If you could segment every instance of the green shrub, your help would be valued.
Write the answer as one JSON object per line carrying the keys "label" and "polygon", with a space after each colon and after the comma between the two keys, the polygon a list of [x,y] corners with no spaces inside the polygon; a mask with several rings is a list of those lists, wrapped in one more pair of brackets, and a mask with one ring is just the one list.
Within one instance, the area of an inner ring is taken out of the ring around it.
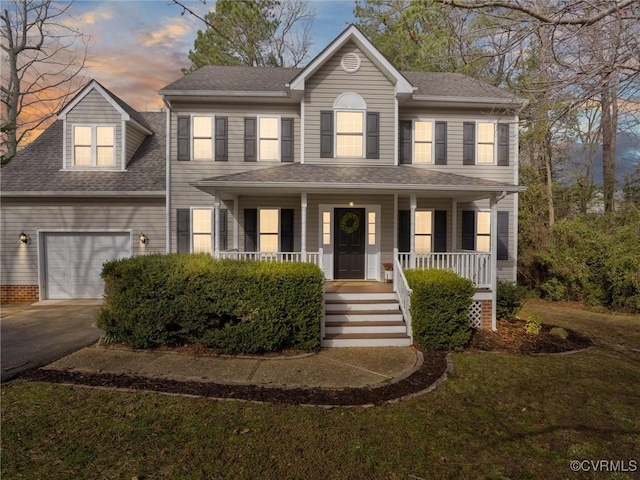
{"label": "green shrub", "polygon": [[446,270],[428,269],[426,270],[406,270],[406,276],[410,287],[413,291],[411,298],[411,315],[414,340],[420,347],[430,349],[459,349],[464,347],[468,342],[471,336],[471,328],[469,314],[474,288],[471,281],[460,277],[454,273]]}
{"label": "green shrub", "polygon": [[105,284],[105,303],[98,315],[98,325],[112,341],[122,342],[138,348],[185,343],[201,343],[229,353],[253,353],[279,350],[290,347],[310,351],[320,346],[320,325],[323,309],[323,276],[319,268],[312,264],[222,260],[215,260],[209,255],[183,255],[173,254],[141,256],[109,262],[104,266],[102,274]]}
{"label": "green shrub", "polygon": [[551,279],[544,283],[540,286],[540,290],[543,297],[548,298],[553,301],[559,301],[564,299],[566,295],[566,288],[556,277],[552,277]]}
{"label": "green shrub", "polygon": [[534,336],[538,336],[540,333],[542,328],[541,324],[534,319],[527,319],[525,323],[525,325],[524,329],[526,334]]}
{"label": "green shrub", "polygon": [[497,288],[496,314],[498,319],[513,320],[520,309],[527,294],[527,290],[513,282],[502,281],[498,281]]}

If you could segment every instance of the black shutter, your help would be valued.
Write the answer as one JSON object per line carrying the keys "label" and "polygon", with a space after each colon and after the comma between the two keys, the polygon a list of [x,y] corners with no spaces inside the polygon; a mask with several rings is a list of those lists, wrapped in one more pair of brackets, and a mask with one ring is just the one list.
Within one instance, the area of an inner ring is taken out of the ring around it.
{"label": "black shutter", "polygon": [[447,122],[435,122],[435,165],[447,165]]}
{"label": "black shutter", "polygon": [[366,159],[379,159],[379,113],[375,112],[367,112],[366,117]]}
{"label": "black shutter", "polygon": [[475,135],[476,127],[475,123],[471,122],[464,122],[463,127],[463,165],[471,165],[475,164]]}
{"label": "black shutter", "polygon": [[228,218],[228,211],[225,209],[220,209],[220,225],[219,234],[220,242],[219,249],[222,251],[227,250],[228,246],[228,230],[227,226]]}
{"label": "black shutter", "polygon": [[412,164],[412,121],[408,120],[403,120],[399,122],[399,164]]}
{"label": "black shutter", "polygon": [[281,162],[293,162],[294,158],[294,118],[281,118]]}
{"label": "black shutter", "polygon": [[462,211],[462,250],[475,250],[475,211]]}
{"label": "black shutter", "polygon": [[190,253],[190,215],[191,217],[190,209],[177,209],[177,253]]}
{"label": "black shutter", "polygon": [[509,166],[509,124],[498,124],[498,166]]}
{"label": "black shutter", "polygon": [[497,260],[508,260],[509,258],[508,248],[509,236],[509,212],[505,211],[497,211]]}
{"label": "black shutter", "polygon": [[434,213],[434,240],[433,244],[434,248],[434,252],[446,252],[447,250],[446,246],[447,236],[447,212],[444,210],[436,210]]}
{"label": "black shutter", "polygon": [[294,252],[294,209],[281,209],[280,214],[280,252]]}
{"label": "black shutter", "polygon": [[215,161],[228,161],[228,117],[215,117]]}
{"label": "black shutter", "polygon": [[178,116],[177,121],[177,161],[190,161],[190,124],[191,120],[189,116]]}
{"label": "black shutter", "polygon": [[244,148],[244,161],[249,162],[257,162],[257,119],[254,117],[245,117],[244,120],[245,125]]}
{"label": "black shutter", "polygon": [[333,158],[333,138],[334,134],[333,127],[333,111],[321,111],[320,132],[320,158]]}
{"label": "black shutter", "polygon": [[410,252],[411,237],[410,239],[411,227],[410,210],[400,210],[398,213],[398,248],[399,252]]}
{"label": "black shutter", "polygon": [[257,209],[244,209],[244,219],[245,241],[245,252],[257,252]]}

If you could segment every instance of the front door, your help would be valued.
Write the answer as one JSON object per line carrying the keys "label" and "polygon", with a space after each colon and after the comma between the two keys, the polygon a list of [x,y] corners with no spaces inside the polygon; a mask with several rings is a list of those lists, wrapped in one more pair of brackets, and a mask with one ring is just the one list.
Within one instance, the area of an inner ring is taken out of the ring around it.
{"label": "front door", "polygon": [[353,208],[336,208],[334,218],[335,245],[334,248],[334,279],[365,279],[365,209]]}

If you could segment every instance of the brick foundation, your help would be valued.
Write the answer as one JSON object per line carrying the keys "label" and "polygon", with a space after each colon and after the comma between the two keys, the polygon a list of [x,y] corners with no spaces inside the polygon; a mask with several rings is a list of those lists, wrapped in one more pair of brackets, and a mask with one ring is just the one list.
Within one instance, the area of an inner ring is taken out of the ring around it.
{"label": "brick foundation", "polygon": [[481,303],[482,308],[481,319],[481,324],[480,328],[484,330],[492,330],[492,300],[482,300]]}
{"label": "brick foundation", "polygon": [[39,290],[38,285],[4,285],[0,287],[0,303],[4,304],[7,303],[34,302],[39,301]]}

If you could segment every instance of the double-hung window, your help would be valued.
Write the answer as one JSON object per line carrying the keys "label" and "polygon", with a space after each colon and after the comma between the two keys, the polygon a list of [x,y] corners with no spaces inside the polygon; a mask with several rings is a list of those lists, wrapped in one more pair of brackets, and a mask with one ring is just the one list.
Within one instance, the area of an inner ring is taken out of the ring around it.
{"label": "double-hung window", "polygon": [[432,211],[415,211],[415,253],[428,253],[432,251],[432,231],[433,233]]}
{"label": "double-hung window", "polygon": [[496,123],[485,123],[481,122],[477,124],[477,131],[478,135],[477,140],[478,149],[477,154],[477,164],[493,164],[495,156],[495,133]]}
{"label": "double-hung window", "polygon": [[192,116],[193,130],[193,160],[206,159],[213,159],[213,144],[212,137],[213,133],[212,116]]}
{"label": "double-hung window", "polygon": [[77,125],[73,127],[73,146],[74,166],[101,167],[115,167],[115,127],[111,126],[81,126]]}
{"label": "double-hung window", "polygon": [[259,250],[262,252],[279,252],[279,209],[259,209]]}
{"label": "double-hung window", "polygon": [[476,251],[483,252],[489,252],[491,249],[490,235],[491,231],[490,220],[490,212],[482,211],[478,211],[476,217]]}
{"label": "double-hung window", "polygon": [[194,208],[192,211],[192,253],[211,253],[212,237],[212,209],[206,209]]}
{"label": "double-hung window", "polygon": [[414,121],[414,163],[432,163],[433,141],[433,123],[429,121]]}
{"label": "double-hung window", "polygon": [[342,111],[336,111],[336,157],[352,157],[363,158],[364,132],[364,112]]}
{"label": "double-hung window", "polygon": [[264,161],[276,161],[280,159],[279,148],[279,117],[259,117],[258,131],[259,135],[259,160]]}

